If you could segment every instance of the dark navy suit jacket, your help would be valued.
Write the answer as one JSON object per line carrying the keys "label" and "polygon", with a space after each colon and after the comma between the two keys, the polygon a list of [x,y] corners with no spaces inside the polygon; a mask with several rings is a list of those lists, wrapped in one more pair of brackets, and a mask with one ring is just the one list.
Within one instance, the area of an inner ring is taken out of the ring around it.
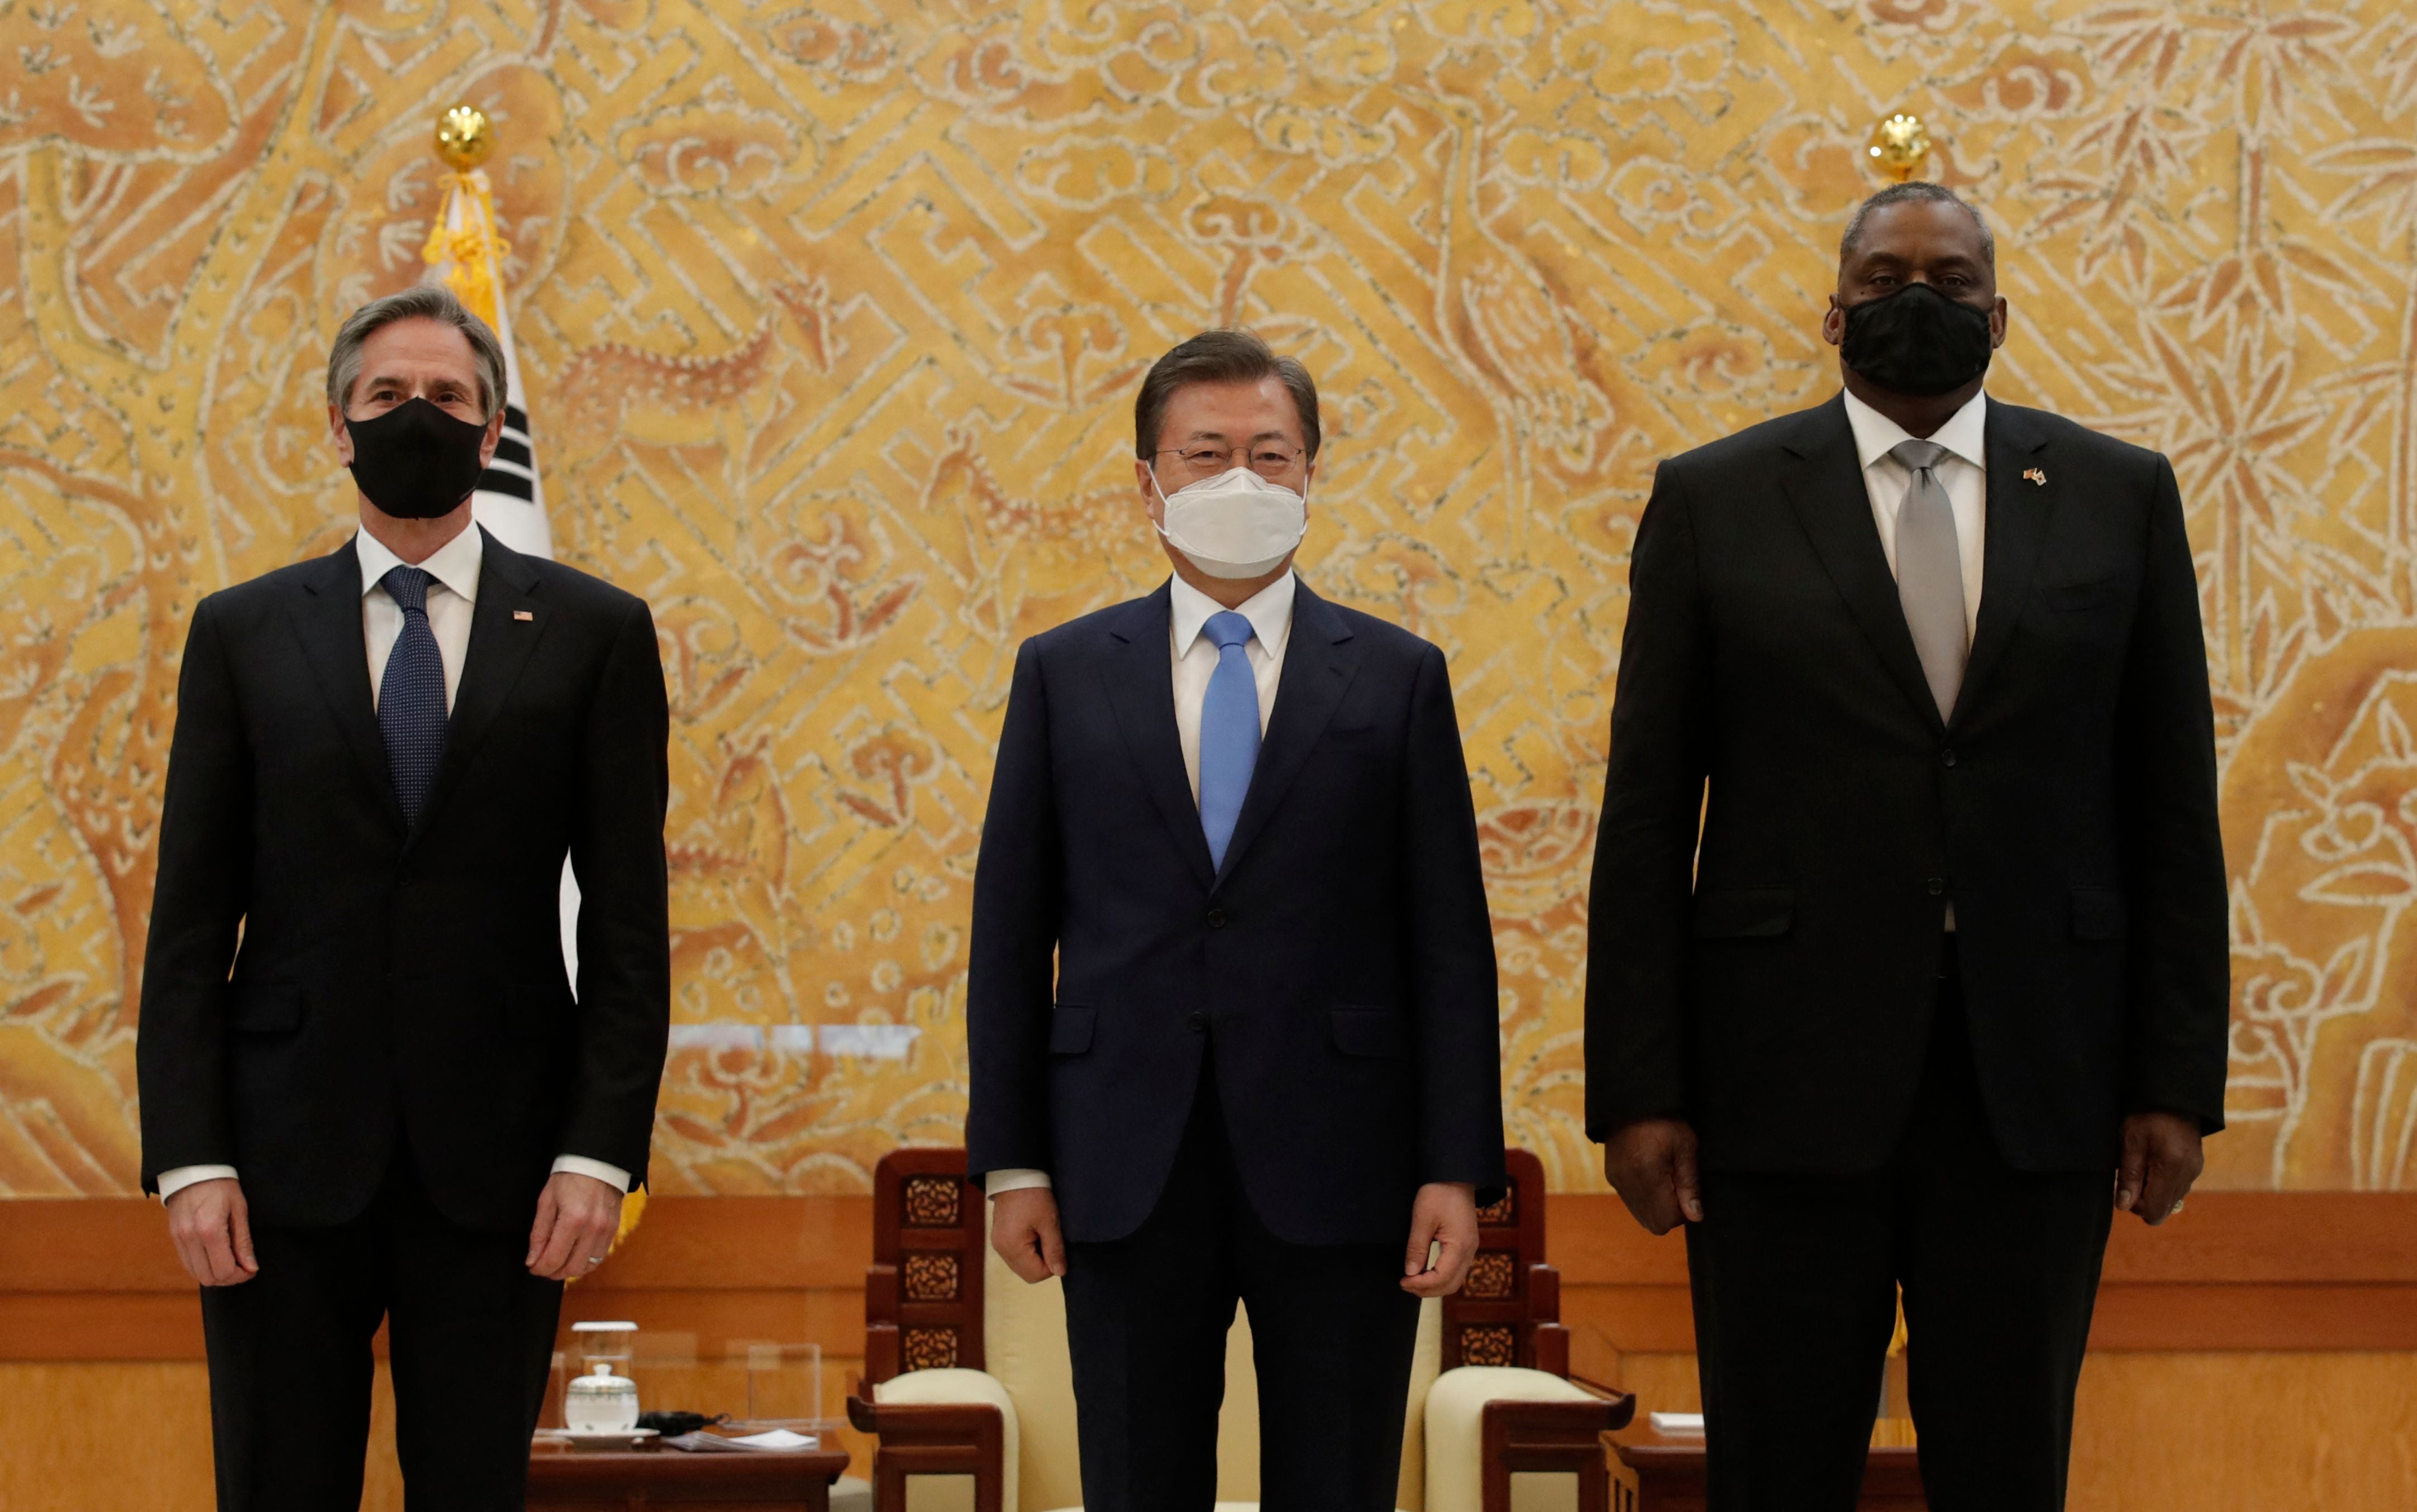
{"label": "dark navy suit jacket", "polygon": [[1254,1212],[1276,1236],[1297,1244],[1401,1243],[1417,1187],[1429,1182],[1503,1183],[1496,969],[1468,784],[1443,654],[1398,627],[1323,601],[1302,584],[1262,751],[1222,870],[1213,869],[1178,743],[1173,703],[1168,589],[1093,613],[1026,642],[1019,651],[977,870],[968,1011],[972,1081],[967,1137],[971,1172],[1036,1167],[1051,1172],[1067,1237],[1103,1242],[1131,1234],[1153,1210],[1210,1057],[1235,1163]]}

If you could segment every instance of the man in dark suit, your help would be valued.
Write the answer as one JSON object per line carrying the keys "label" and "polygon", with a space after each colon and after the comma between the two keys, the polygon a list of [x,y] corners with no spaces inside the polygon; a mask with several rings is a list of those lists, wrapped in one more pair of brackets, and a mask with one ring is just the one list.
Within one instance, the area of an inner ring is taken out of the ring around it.
{"label": "man in dark suit", "polygon": [[993,1245],[1028,1282],[1064,1276],[1086,1505],[1093,1512],[1206,1512],[1213,1501],[1224,1345],[1238,1296],[1250,1311],[1261,1401],[1263,1504],[1273,1512],[1373,1512],[1392,1507],[1419,1299],[1454,1291],[1473,1258],[1476,1192],[1504,1184],[1494,959],[1472,806],[1443,655],[1392,625],[1324,601],[1292,575],[1320,437],[1315,386],[1304,370],[1241,331],[1211,331],[1181,343],[1154,364],[1136,401],[1136,484],[1175,570],[1169,584],[1026,642],[1018,655],[977,870],[968,1014],[972,1066],[968,1165],[994,1197]]}
{"label": "man in dark suit", "polygon": [[[180,1257],[203,1288],[220,1506],[231,1512],[328,1512],[359,1504],[375,1331],[388,1321],[401,1461],[412,1506],[518,1512],[565,1279],[592,1271],[614,1238],[623,1192],[643,1177],[668,1026],[665,693],[651,618],[644,602],[573,569],[515,553],[473,526],[469,495],[500,434],[504,357],[491,332],[442,288],[423,287],[364,306],[340,329],[328,365],[329,425],[359,491],[360,532],[337,552],[207,597],[196,610],[180,681],[137,1046],[145,1187],[162,1194]],[[582,885],[576,997],[563,969],[558,899],[566,853]]]}
{"label": "man in dark suit", "polygon": [[1605,1173],[1649,1230],[1686,1229],[1715,1508],[1814,1512],[1854,1505],[1899,1286],[1909,1330],[1910,1391],[1930,1505],[1938,1512],[2060,1506],[2076,1383],[2112,1211],[2162,1222],[2200,1171],[2200,1136],[2220,1126],[2227,1015],[2227,936],[2208,683],[2190,548],[2172,469],[2161,456],[1982,395],[1983,373],[2006,330],[1990,237],[1977,212],[1937,185],[1910,184],[1875,195],[1848,225],[1824,336],[1841,348],[1844,395],[1664,462],[1637,535],[1591,898],[1587,1050],[1589,1132],[1606,1143]]}

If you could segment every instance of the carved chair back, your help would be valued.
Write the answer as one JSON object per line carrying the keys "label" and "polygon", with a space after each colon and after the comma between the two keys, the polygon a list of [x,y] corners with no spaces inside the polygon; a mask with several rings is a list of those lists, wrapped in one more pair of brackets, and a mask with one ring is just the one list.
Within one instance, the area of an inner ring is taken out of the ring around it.
{"label": "carved chair back", "polygon": [[[901,1148],[881,1158],[874,1178],[874,1259],[867,1270],[865,1381],[876,1384],[908,1370],[949,1368],[986,1368],[982,1317],[988,1212],[981,1193],[966,1180],[962,1148]],[[1502,1199],[1480,1212],[1479,1251],[1466,1287],[1443,1303],[1442,1369],[1467,1365],[1518,1366],[1567,1376],[1569,1337],[1558,1322],[1558,1273],[1545,1262],[1544,1170],[1533,1153],[1513,1148],[1506,1153],[1512,1183]]]}

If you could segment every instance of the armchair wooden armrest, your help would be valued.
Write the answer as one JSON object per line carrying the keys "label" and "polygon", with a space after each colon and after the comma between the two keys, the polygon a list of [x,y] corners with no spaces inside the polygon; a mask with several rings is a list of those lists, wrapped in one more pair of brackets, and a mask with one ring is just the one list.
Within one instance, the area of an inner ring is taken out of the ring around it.
{"label": "armchair wooden armrest", "polygon": [[[1626,1425],[1634,1415],[1634,1394],[1621,1393],[1589,1400],[1492,1400],[1483,1405],[1482,1419],[1482,1512],[1510,1512],[1512,1474],[1523,1472],[1573,1473],[1577,1479],[1579,1512],[1613,1512],[1611,1475],[1602,1435]],[[1598,1394],[1604,1388],[1582,1383]]]}
{"label": "armchair wooden armrest", "polygon": [[1572,1373],[1564,1376],[1572,1383],[1605,1401],[1615,1404],[1619,1411],[1619,1419],[1608,1427],[1613,1430],[1627,1427],[1633,1420],[1635,1408],[1634,1395],[1613,1385]]}
{"label": "armchair wooden armrest", "polygon": [[877,1437],[871,1474],[875,1512],[906,1512],[906,1477],[916,1474],[968,1474],[974,1478],[974,1512],[1002,1512],[1004,1477],[1003,1416],[996,1407],[980,1403],[887,1403],[875,1400],[871,1384],[860,1380],[845,1403],[849,1421],[858,1430]]}

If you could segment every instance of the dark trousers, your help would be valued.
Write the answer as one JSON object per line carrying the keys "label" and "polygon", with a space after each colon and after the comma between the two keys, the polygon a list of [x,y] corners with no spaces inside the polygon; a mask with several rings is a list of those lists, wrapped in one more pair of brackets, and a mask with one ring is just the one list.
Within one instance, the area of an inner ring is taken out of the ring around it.
{"label": "dark trousers", "polygon": [[1261,1504],[1266,1512],[1392,1512],[1420,1302],[1401,1289],[1405,1244],[1315,1247],[1287,1244],[1267,1232],[1251,1206],[1234,1170],[1212,1076],[1204,1074],[1178,1157],[1156,1208],[1135,1233],[1116,1242],[1070,1245],[1064,1283],[1086,1512],[1208,1512],[1215,1499],[1217,1418],[1223,1397],[1224,1345],[1239,1298],[1250,1317],[1260,1405]]}
{"label": "dark trousers", "polygon": [[524,1268],[528,1234],[475,1232],[459,1227],[434,1210],[405,1151],[399,1148],[391,1171],[366,1212],[347,1223],[328,1228],[252,1230],[259,1272],[250,1282],[202,1291],[220,1512],[356,1512],[360,1504],[371,1409],[373,1335],[387,1320],[400,1459],[410,1512],[523,1512],[531,1437],[548,1383],[562,1288]]}
{"label": "dark trousers", "polygon": [[2050,1512],[2062,1507],[2075,1399],[2111,1214],[2112,1169],[2047,1173],[2017,1172],[1999,1155],[1977,1082],[1950,945],[1917,1104],[1891,1165],[1868,1174],[1841,1178],[1719,1172],[1704,1176],[1705,1218],[1687,1232],[1713,1512],[1848,1512],[1856,1504],[1900,1284],[1908,1327],[1908,1374],[1923,1483],[1932,1512]]}

